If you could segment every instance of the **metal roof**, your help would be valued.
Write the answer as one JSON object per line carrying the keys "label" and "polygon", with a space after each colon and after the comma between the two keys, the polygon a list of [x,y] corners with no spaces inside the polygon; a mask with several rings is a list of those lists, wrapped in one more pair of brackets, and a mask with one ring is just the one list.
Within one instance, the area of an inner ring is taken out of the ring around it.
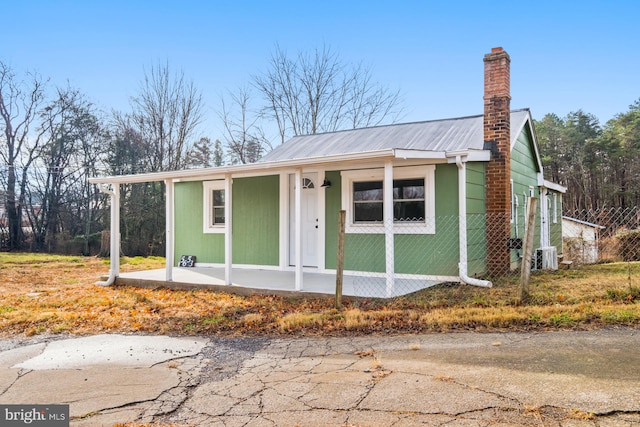
{"label": "metal roof", "polygon": [[[360,153],[389,149],[402,149],[444,152],[462,150],[483,150],[484,143],[483,130],[483,115],[439,120],[389,125],[309,135],[295,136],[273,150],[262,158],[260,162],[267,162]],[[512,145],[530,115],[529,109],[511,111]]]}
{"label": "metal roof", "polygon": [[[483,115],[467,117],[382,126],[320,134],[293,137],[255,163],[207,168],[89,178],[90,182],[96,184],[115,184],[169,180],[184,180],[221,179],[227,174],[248,173],[257,174],[284,168],[334,163],[339,162],[369,160],[376,158],[410,157],[415,158],[445,158],[447,152],[471,150],[480,153],[487,153],[483,148]],[[529,109],[511,111],[511,146],[530,119]],[[535,153],[540,165],[539,154]]]}

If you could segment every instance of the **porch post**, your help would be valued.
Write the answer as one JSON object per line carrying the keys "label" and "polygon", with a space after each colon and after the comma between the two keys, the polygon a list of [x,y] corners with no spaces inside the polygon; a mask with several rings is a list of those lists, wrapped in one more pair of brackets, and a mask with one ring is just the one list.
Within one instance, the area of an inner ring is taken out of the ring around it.
{"label": "porch post", "polygon": [[225,285],[232,285],[232,210],[232,179],[231,174],[225,174],[225,202],[224,206],[225,218],[225,232],[224,236],[225,252]]}
{"label": "porch post", "polygon": [[302,290],[303,286],[302,246],[302,216],[301,212],[302,204],[301,198],[302,192],[302,170],[298,168],[295,172],[295,181],[294,185],[295,191],[295,234],[294,238],[295,250],[295,290],[298,291]]}
{"label": "porch post", "polygon": [[111,200],[111,222],[110,227],[111,231],[110,242],[110,259],[112,274],[114,278],[119,276],[120,262],[120,188],[120,184],[115,183],[113,186],[113,194]]}
{"label": "porch post", "polygon": [[165,247],[166,281],[169,282],[173,281],[173,275],[174,253],[175,249],[174,244],[174,183],[172,179],[165,179],[166,195],[165,207],[166,211],[166,224],[165,228],[166,232],[165,241]]}
{"label": "porch post", "polygon": [[384,170],[383,195],[383,216],[385,235],[385,252],[386,266],[385,270],[386,284],[386,293],[387,297],[391,297],[393,292],[395,277],[394,279],[395,271],[394,260],[395,256],[394,245],[394,229],[393,206],[393,164],[391,160],[385,161]]}

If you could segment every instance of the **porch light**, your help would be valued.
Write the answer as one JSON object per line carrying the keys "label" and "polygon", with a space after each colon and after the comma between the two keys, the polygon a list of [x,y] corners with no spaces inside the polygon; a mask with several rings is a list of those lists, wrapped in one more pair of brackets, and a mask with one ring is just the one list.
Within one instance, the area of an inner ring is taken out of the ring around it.
{"label": "porch light", "polygon": [[331,186],[331,182],[326,178],[325,178],[321,186],[322,187],[326,188],[330,188]]}

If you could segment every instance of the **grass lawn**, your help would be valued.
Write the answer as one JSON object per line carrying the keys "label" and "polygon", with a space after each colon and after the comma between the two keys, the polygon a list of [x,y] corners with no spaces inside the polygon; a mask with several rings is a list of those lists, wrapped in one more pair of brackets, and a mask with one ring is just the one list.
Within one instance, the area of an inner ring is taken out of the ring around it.
{"label": "grass lawn", "polygon": [[[497,280],[490,289],[459,285],[440,285],[412,295],[391,300],[346,300],[343,310],[334,310],[332,296],[322,299],[299,299],[265,296],[247,297],[201,290],[188,291],[123,287],[101,287],[94,284],[100,275],[108,272],[108,261],[96,258],[23,253],[0,253],[0,332],[3,336],[54,333],[91,334],[107,332],[172,334],[249,335],[341,335],[375,333],[411,333],[418,332],[567,329],[588,329],[612,326],[640,326],[640,289],[632,284],[629,274],[630,268],[639,272],[640,263],[603,264],[533,275],[527,304],[518,304],[518,285],[515,279]],[[164,268],[164,258],[122,258],[121,271]]]}

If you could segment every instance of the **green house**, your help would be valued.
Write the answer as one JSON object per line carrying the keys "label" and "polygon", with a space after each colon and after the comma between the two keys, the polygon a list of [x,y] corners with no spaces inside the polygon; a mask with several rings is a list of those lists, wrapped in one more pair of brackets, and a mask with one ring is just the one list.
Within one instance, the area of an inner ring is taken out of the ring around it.
{"label": "green house", "polygon": [[[536,268],[555,268],[561,247],[561,208],[563,187],[545,180],[531,115],[528,109],[510,111],[509,78],[509,57],[500,47],[485,56],[485,113],[477,116],[399,124],[293,137],[254,164],[93,179],[95,183],[112,185],[112,202],[117,205],[117,188],[121,183],[163,180],[167,188],[167,281],[183,254],[195,255],[197,267],[224,268],[226,284],[233,284],[233,269],[292,272],[295,276],[295,290],[305,290],[304,271],[332,275],[336,269],[340,210],[345,212],[344,270],[347,274],[380,279],[389,297],[400,282],[413,280],[425,284],[447,281],[461,282],[479,286],[492,286],[488,278],[519,268],[523,255],[522,243],[527,216],[526,203],[530,196],[540,199],[535,229]],[[112,236],[117,234],[117,225],[112,224]]]}

